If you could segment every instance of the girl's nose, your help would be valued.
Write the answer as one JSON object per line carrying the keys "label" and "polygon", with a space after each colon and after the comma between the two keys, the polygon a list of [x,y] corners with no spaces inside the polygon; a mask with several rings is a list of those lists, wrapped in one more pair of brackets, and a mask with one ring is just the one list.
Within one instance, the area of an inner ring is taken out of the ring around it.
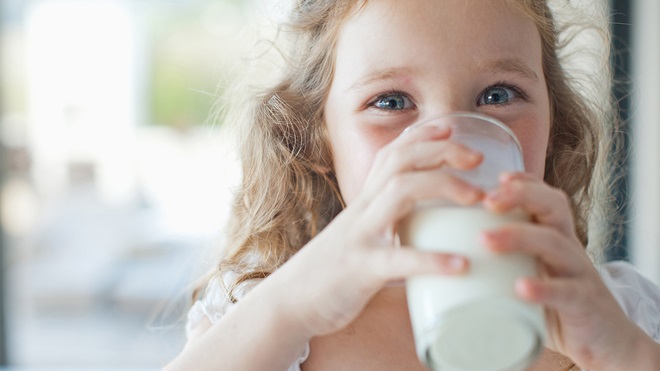
{"label": "girl's nose", "polygon": [[437,89],[435,93],[428,96],[427,104],[425,104],[426,108],[423,110],[424,116],[433,117],[460,112],[476,112],[476,105],[470,93],[466,91],[461,85],[457,86],[449,84],[443,84],[441,88]]}
{"label": "girl's nose", "polygon": [[[441,108],[429,110],[423,114],[419,121],[422,121],[440,117],[449,116],[453,114],[462,113],[477,113],[475,107],[470,105],[464,104],[456,104],[454,105],[447,105]],[[452,119],[442,120],[449,123]]]}

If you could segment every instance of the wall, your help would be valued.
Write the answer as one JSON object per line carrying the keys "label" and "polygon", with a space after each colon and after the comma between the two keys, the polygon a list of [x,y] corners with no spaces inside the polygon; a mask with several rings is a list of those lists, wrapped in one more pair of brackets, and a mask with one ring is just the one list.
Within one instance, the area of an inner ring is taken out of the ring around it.
{"label": "wall", "polygon": [[633,40],[632,50],[633,64],[633,97],[632,112],[633,118],[632,173],[631,179],[632,183],[631,248],[632,261],[642,272],[647,277],[660,285],[660,195],[660,112],[660,42],[660,3],[656,0],[639,0],[633,3],[633,20],[632,24]]}

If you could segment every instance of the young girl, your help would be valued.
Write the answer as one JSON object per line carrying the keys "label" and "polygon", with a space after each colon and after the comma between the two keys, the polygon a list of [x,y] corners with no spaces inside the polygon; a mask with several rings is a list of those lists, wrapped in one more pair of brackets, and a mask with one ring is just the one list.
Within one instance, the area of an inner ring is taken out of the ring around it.
{"label": "young girl", "polygon": [[[523,252],[536,256],[542,270],[541,278],[521,277],[514,288],[522,299],[545,306],[548,336],[545,350],[531,370],[565,370],[573,364],[588,370],[660,370],[660,291],[623,262],[595,268],[586,252],[588,216],[595,202],[596,177],[606,155],[599,154],[608,101],[597,107],[574,89],[558,57],[559,35],[546,0],[298,0],[289,19],[293,42],[285,56],[287,66],[278,84],[256,95],[245,116],[242,148],[243,180],[234,204],[227,251],[189,313],[188,344],[167,370],[424,370],[415,353],[402,279],[419,274],[458,275],[468,273],[470,262],[461,256],[396,248],[393,236],[397,225],[419,201],[442,198],[466,205],[481,202],[494,213],[523,208],[534,220],[482,233],[484,247],[501,254]],[[450,141],[447,128],[422,127],[400,135],[408,126],[435,115],[457,111],[474,111],[494,117],[510,126],[522,143],[526,173],[502,174],[500,188],[488,193],[435,170],[442,167],[469,169],[481,162],[480,154]]]}

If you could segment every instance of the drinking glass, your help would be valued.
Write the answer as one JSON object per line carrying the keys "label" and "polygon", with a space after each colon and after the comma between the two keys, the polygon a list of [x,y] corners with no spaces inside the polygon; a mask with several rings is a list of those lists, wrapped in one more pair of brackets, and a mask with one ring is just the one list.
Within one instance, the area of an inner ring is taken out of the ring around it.
{"label": "drinking glass", "polygon": [[[422,250],[454,253],[468,257],[471,267],[465,275],[445,276],[436,275],[411,277],[406,281],[407,297],[418,357],[432,370],[453,371],[493,371],[524,370],[534,361],[540,352],[545,338],[545,321],[542,307],[524,302],[514,293],[514,281],[521,276],[537,276],[537,267],[534,257],[520,253],[494,254],[479,243],[479,236],[482,231],[497,229],[510,223],[529,222],[529,217],[521,210],[500,214],[492,213],[479,204],[472,206],[460,206],[447,200],[433,200],[417,204],[415,210],[399,224],[398,232],[401,244]],[[410,129],[425,125],[442,125],[451,127],[450,141],[458,142],[483,154],[483,161],[478,167],[469,170],[441,169],[487,191],[498,187],[500,173],[505,172],[518,172],[524,170],[521,146],[511,129],[498,120],[483,115],[470,113],[455,113],[441,116],[413,125]]]}

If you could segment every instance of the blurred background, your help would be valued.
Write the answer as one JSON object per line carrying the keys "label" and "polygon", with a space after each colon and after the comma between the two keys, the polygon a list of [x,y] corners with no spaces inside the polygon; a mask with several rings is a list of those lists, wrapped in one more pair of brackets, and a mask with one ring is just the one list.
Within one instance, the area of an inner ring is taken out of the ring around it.
{"label": "blurred background", "polygon": [[[244,40],[241,31],[255,1],[241,0],[0,0],[0,281],[0,365],[63,369],[158,369],[177,354],[183,345],[183,310],[190,281],[211,263],[210,250],[217,245],[228,214],[228,203],[239,172],[222,123],[209,119],[216,96],[222,92]],[[611,0],[610,4],[617,51],[612,57],[619,79],[628,82],[615,89],[625,121],[630,172],[622,181],[617,194],[627,222],[618,246],[610,251],[610,258],[631,260],[651,279],[660,283],[660,164],[660,104],[660,2],[653,0]]]}
{"label": "blurred background", "polygon": [[159,367],[176,355],[184,342],[181,304],[188,284],[206,265],[206,252],[216,244],[226,217],[230,187],[239,175],[229,147],[222,133],[222,123],[209,120],[217,94],[222,93],[224,79],[235,61],[249,2],[237,0],[14,0],[1,0],[2,39],[1,103],[3,268],[5,363],[22,366],[78,368],[111,367]]}

